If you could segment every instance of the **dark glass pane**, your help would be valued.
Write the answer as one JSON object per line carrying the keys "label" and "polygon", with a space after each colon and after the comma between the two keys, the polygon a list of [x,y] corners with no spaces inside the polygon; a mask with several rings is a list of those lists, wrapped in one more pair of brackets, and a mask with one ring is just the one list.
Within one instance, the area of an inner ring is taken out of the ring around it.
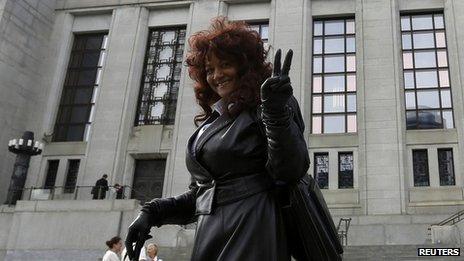
{"label": "dark glass pane", "polygon": [[48,160],[48,165],[45,183],[43,188],[46,189],[50,189],[54,187],[55,185],[56,177],[59,164],[59,160]]}
{"label": "dark glass pane", "polygon": [[74,103],[79,104],[87,104],[91,102],[93,91],[94,88],[76,88],[75,91]]}
{"label": "dark glass pane", "polygon": [[329,179],[329,160],[328,153],[318,153],[314,155],[314,163],[315,161],[314,170],[314,176],[316,180],[319,187],[319,188],[324,189],[328,189]]}
{"label": "dark glass pane", "polygon": [[103,35],[100,35],[96,36],[87,38],[86,47],[86,49],[101,49],[103,39]]}
{"label": "dark glass pane", "polygon": [[73,46],[73,50],[80,50],[84,49],[85,41],[86,43],[86,38],[78,35],[75,35]]}
{"label": "dark glass pane", "polygon": [[71,59],[69,67],[75,68],[80,66],[80,65],[82,58],[82,53],[78,52],[76,52],[71,55]]}
{"label": "dark glass pane", "polygon": [[96,67],[98,64],[99,59],[100,55],[100,52],[92,52],[88,53],[84,53],[83,57],[82,66],[85,67]]}
{"label": "dark glass pane", "polygon": [[438,149],[438,159],[439,169],[440,185],[443,186],[455,185],[455,178],[454,169],[453,156],[452,149],[448,148],[450,149]]}
{"label": "dark glass pane", "polygon": [[353,153],[349,152],[345,153],[339,153],[339,178],[338,176],[339,182],[339,188],[353,188],[353,171],[354,167],[353,160]]}
{"label": "dark glass pane", "polygon": [[95,85],[96,75],[97,70],[96,69],[92,69],[90,70],[83,70],[79,72],[79,78],[78,85]]}
{"label": "dark glass pane", "polygon": [[417,115],[416,111],[407,111],[406,114],[407,129],[416,129],[418,128],[417,123]]}
{"label": "dark glass pane", "polygon": [[73,99],[74,93],[75,92],[73,88],[67,88],[63,89],[61,104],[62,105],[68,105],[73,103]]}
{"label": "dark glass pane", "polygon": [[53,140],[56,141],[65,141],[66,137],[66,126],[62,125],[56,125],[55,128],[53,135]]}
{"label": "dark glass pane", "polygon": [[65,86],[66,85],[70,86],[77,85],[79,73],[78,71],[72,70],[73,71],[68,71],[65,82]]}
{"label": "dark glass pane", "polygon": [[57,122],[60,123],[64,123],[68,121],[70,116],[71,107],[66,106],[62,106],[59,111],[58,113]]}
{"label": "dark glass pane", "polygon": [[443,127],[440,111],[419,111],[418,114],[418,128],[422,129],[426,129],[441,128]]}
{"label": "dark glass pane", "polygon": [[415,187],[424,186],[429,186],[429,174],[428,161],[427,150],[413,150],[413,169],[414,185]]}
{"label": "dark glass pane", "polygon": [[68,169],[66,177],[64,193],[73,193],[75,189],[77,178],[78,172],[79,170],[80,160],[68,160]]}
{"label": "dark glass pane", "polygon": [[66,137],[66,141],[82,141],[85,129],[85,124],[81,125],[69,125]]}
{"label": "dark glass pane", "polygon": [[83,123],[88,121],[88,111],[90,106],[76,106],[72,108],[71,117],[69,121],[71,123]]}

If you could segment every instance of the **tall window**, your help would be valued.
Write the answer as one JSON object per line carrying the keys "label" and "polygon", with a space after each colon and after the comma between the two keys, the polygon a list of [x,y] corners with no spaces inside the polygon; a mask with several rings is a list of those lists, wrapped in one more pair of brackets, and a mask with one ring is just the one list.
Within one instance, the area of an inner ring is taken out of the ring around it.
{"label": "tall window", "polygon": [[430,185],[429,180],[429,174],[428,159],[427,150],[425,149],[419,149],[417,150],[413,150],[413,171],[414,185],[415,187],[424,186],[428,186]]}
{"label": "tall window", "polygon": [[353,158],[353,153],[351,152],[340,152],[339,155],[339,166],[338,187],[341,188],[353,188],[353,171],[354,167]]}
{"label": "tall window", "polygon": [[264,48],[267,49],[268,45],[269,37],[268,35],[269,31],[269,27],[268,22],[261,22],[259,23],[250,23],[250,26],[252,30],[254,30],[259,33],[260,36],[263,41],[264,45]]}
{"label": "tall window", "polygon": [[449,76],[449,68],[447,54],[447,47],[445,29],[443,14],[438,14],[410,15],[401,15],[401,21],[404,79],[407,129],[454,128],[454,124],[452,107],[451,88]]}
{"label": "tall window", "polygon": [[64,189],[64,193],[74,193],[74,192],[76,185],[78,172],[79,170],[80,160],[68,160],[68,168],[66,176],[65,184]]}
{"label": "tall window", "polygon": [[315,153],[314,156],[314,163],[315,161],[314,170],[314,176],[316,180],[319,187],[319,188],[323,189],[327,189],[328,188],[329,180],[329,157],[328,153]]}
{"label": "tall window", "polygon": [[316,20],[313,24],[313,61],[312,84],[312,133],[318,134],[323,133],[338,133],[357,132],[356,111],[356,65],[355,30],[355,23],[354,19],[338,19],[336,20]]}
{"label": "tall window", "polygon": [[174,122],[181,71],[186,32],[185,27],[177,28],[159,28],[151,29],[149,33],[148,45],[145,60],[135,125],[154,125],[158,124],[167,125],[172,125]]}
{"label": "tall window", "polygon": [[93,116],[95,104],[101,78],[102,70],[106,55],[107,36],[103,33],[97,34],[79,34],[75,36],[67,71],[62,95],[54,129],[53,141],[79,141],[88,140],[89,133]]}
{"label": "tall window", "polygon": [[447,148],[443,149],[438,149],[438,157],[439,171],[440,185],[442,186],[451,185],[455,185],[454,163],[453,162],[453,153],[451,148]]}
{"label": "tall window", "polygon": [[59,164],[59,160],[48,160],[47,173],[45,182],[44,187],[44,189],[50,189],[54,187],[55,185],[56,177],[58,169]]}

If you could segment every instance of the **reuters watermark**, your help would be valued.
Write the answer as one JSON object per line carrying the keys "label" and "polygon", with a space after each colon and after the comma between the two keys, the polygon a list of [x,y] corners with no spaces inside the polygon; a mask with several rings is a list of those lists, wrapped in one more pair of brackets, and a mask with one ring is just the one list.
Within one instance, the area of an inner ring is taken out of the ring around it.
{"label": "reuters watermark", "polygon": [[418,256],[460,256],[460,248],[418,248]]}

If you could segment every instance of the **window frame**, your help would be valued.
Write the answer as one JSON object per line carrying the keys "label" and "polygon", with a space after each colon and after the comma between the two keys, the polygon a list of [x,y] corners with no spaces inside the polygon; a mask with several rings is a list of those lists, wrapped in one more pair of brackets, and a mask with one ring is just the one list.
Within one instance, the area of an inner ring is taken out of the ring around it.
{"label": "window frame", "polygon": [[[434,129],[451,129],[456,128],[454,110],[450,69],[450,62],[448,48],[447,32],[445,15],[442,9],[437,11],[423,12],[404,12],[400,13],[399,29],[401,45],[401,59],[405,108],[406,130]],[[419,104],[418,93],[426,91],[438,91],[438,108],[431,108],[423,109],[419,108]],[[416,73],[419,72],[433,71],[436,73],[437,87],[418,87]],[[418,48],[414,48],[414,34],[423,32],[424,33],[428,32],[433,34],[434,47]],[[415,52],[433,52],[435,57],[435,67],[416,67],[416,61]],[[432,29],[413,29],[413,16],[420,16],[422,15],[429,15],[432,19]],[[439,113],[440,119],[439,126],[435,127],[420,125],[426,123],[420,121],[419,113]],[[452,123],[452,128],[446,128],[443,115],[445,111],[451,111]],[[450,99],[450,107],[444,107],[442,103],[442,91],[449,91]],[[446,66],[439,66],[438,52],[445,51],[447,64]],[[405,52],[410,53],[412,63],[411,68],[405,68],[404,61],[404,56]],[[414,96],[414,108],[412,109],[407,107],[407,93],[412,93]],[[438,47],[437,40],[437,33],[443,32],[445,47]],[[413,87],[406,88],[406,73],[412,73],[413,81]],[[441,71],[447,71],[447,79],[448,86],[442,86],[440,74]],[[410,48],[404,49],[403,35],[410,34]],[[443,22],[443,28],[436,28],[436,24],[435,20],[437,15],[442,16]],[[414,113],[415,125],[410,127],[407,121],[408,115]],[[409,30],[403,30],[402,18],[408,18]]]}
{"label": "window frame", "polygon": [[[356,20],[355,16],[339,16],[341,17],[325,18],[313,18],[312,23],[312,34],[311,79],[311,98],[310,102],[311,120],[311,128],[310,133],[320,135],[325,134],[354,133],[358,133],[358,124],[357,91],[359,86],[357,86],[357,71],[356,42]],[[328,95],[343,95],[344,103],[344,110],[341,112],[324,112],[324,98]],[[343,75],[344,81],[344,90],[335,92],[325,92],[324,80],[325,76],[330,76],[333,75]],[[324,116],[344,116],[344,132],[326,132],[324,124]],[[325,56],[344,56],[344,72],[325,72]],[[333,37],[343,37],[344,45],[344,52],[329,53],[325,53],[325,46],[326,38],[330,38]],[[338,20],[344,20],[344,34],[335,34],[325,35],[325,21],[335,21]],[[353,95],[355,96],[355,111],[348,111],[348,96]],[[348,89],[348,76],[355,76],[355,91],[349,91]],[[321,98],[320,112],[314,113],[314,97],[316,96]],[[321,92],[314,92],[314,81],[315,77],[320,77],[321,83]],[[349,131],[348,127],[349,116],[355,116],[355,131]],[[354,57],[355,65],[354,71],[348,71],[348,57],[350,56]],[[321,58],[321,72],[316,73],[314,69],[315,58]],[[348,52],[347,38],[352,38],[354,39],[354,51]],[[315,54],[315,39],[321,39],[321,53]],[[316,22],[322,22],[322,31],[321,35],[315,35],[315,30]],[[320,132],[314,132],[314,127],[315,117],[320,117]],[[347,33],[347,21],[353,21],[354,25],[354,33]]]}
{"label": "window frame", "polygon": [[[139,89],[136,112],[134,122],[134,126],[156,125],[173,125],[175,121],[176,107],[177,107],[178,91],[180,87],[180,78],[182,74],[182,60],[177,62],[176,58],[179,49],[182,49],[182,59],[184,55],[186,39],[187,36],[186,25],[177,25],[175,26],[158,26],[149,28],[143,66]],[[157,48],[159,48],[156,43],[152,46],[154,32],[158,30],[158,31],[162,32],[174,30],[177,37],[183,34],[182,43],[180,43],[179,38],[176,39],[176,43],[172,45],[167,44],[162,46],[171,46],[174,48],[173,52],[174,56],[172,56],[173,60],[170,62],[160,62],[156,58]],[[158,64],[166,64],[170,65],[170,80],[162,80],[158,81],[154,78],[155,74],[154,69]],[[162,98],[155,97],[155,100],[151,97],[156,88],[155,86],[160,83],[166,83],[167,87],[167,91]],[[157,102],[161,102],[164,106],[162,113],[157,120],[154,116],[149,116],[151,113],[151,109]],[[146,101],[143,101],[145,85],[149,85],[149,93]],[[179,72],[179,79],[175,81],[175,73],[177,69]],[[153,72],[151,74],[147,73],[150,64]],[[142,103],[146,103],[145,111],[143,113]],[[150,53],[156,53],[151,57]],[[143,115],[144,117],[141,121],[140,117]],[[148,62],[152,59],[152,63]]]}

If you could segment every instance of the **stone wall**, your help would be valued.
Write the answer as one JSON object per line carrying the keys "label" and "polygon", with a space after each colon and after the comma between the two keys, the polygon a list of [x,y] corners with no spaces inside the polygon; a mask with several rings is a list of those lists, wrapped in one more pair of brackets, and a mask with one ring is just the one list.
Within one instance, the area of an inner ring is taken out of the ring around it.
{"label": "stone wall", "polygon": [[0,199],[1,204],[5,201],[14,161],[14,155],[6,150],[9,139],[20,138],[24,131],[29,130],[36,132],[35,138],[40,140],[42,136],[41,125],[48,86],[43,85],[43,76],[41,63],[48,50],[48,43],[54,22],[54,16],[55,0],[30,0],[26,1],[2,0],[0,4],[0,120]]}

